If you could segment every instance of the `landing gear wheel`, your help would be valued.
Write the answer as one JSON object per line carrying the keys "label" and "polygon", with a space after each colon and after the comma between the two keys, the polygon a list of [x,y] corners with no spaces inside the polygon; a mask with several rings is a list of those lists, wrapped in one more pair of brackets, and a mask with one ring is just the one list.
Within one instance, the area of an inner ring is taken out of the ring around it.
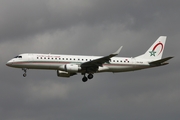
{"label": "landing gear wheel", "polygon": [[26,73],[25,74],[24,72],[23,77],[26,77]]}
{"label": "landing gear wheel", "polygon": [[93,74],[89,74],[87,77],[89,78],[87,79],[92,79],[93,78]]}
{"label": "landing gear wheel", "polygon": [[86,76],[85,75],[82,79],[83,82],[87,82],[87,80],[88,80]]}

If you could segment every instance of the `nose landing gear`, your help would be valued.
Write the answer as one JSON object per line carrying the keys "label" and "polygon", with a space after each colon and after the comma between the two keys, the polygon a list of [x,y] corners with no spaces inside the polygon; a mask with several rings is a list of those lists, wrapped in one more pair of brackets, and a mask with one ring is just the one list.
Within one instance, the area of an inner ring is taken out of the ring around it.
{"label": "nose landing gear", "polygon": [[27,69],[25,68],[21,69],[24,71],[23,77],[26,77],[27,76],[26,71],[27,73]]}

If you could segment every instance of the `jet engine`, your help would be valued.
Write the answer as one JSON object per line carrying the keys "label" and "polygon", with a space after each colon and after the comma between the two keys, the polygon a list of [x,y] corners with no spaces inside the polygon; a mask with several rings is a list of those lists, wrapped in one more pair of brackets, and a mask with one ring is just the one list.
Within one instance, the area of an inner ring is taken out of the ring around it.
{"label": "jet engine", "polygon": [[57,76],[60,77],[69,77],[75,75],[76,75],[76,73],[72,73],[63,71],[57,70]]}
{"label": "jet engine", "polygon": [[77,72],[81,69],[80,68],[78,65],[74,64],[65,64],[67,65],[63,65],[58,68],[63,71],[70,72],[70,73],[73,72]]}

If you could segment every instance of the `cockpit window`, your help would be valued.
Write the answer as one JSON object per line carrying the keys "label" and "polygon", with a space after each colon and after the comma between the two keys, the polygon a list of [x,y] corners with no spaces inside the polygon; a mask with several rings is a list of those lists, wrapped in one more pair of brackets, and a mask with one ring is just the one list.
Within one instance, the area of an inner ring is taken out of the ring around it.
{"label": "cockpit window", "polygon": [[13,57],[16,58],[22,58],[22,56],[15,56],[17,57]]}

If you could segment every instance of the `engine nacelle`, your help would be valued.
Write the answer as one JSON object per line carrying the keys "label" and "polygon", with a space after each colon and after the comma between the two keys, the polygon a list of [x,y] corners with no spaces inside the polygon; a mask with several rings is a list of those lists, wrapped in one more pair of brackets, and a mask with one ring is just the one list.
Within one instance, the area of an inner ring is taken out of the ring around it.
{"label": "engine nacelle", "polygon": [[69,77],[76,74],[77,73],[71,73],[63,71],[57,70],[57,76],[60,77]]}
{"label": "engine nacelle", "polygon": [[67,72],[78,72],[79,69],[80,71],[80,67],[78,65],[74,64],[65,64],[67,65],[63,65],[59,67],[59,69]]}

